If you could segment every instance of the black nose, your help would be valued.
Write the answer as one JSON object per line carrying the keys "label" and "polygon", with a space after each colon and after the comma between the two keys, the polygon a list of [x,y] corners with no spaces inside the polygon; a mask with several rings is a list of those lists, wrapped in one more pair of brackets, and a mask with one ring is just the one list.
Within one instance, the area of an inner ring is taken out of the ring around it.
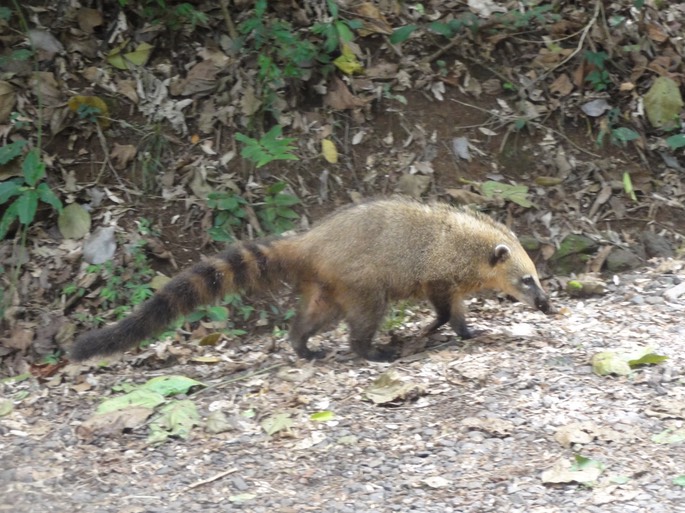
{"label": "black nose", "polygon": [[535,304],[536,308],[546,314],[553,313],[553,310],[546,295],[541,295],[535,298]]}

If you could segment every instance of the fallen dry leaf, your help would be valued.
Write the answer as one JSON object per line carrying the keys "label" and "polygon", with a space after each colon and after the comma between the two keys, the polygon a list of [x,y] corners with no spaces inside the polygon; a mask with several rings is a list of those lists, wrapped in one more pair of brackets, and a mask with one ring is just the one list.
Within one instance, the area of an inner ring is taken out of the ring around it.
{"label": "fallen dry leaf", "polygon": [[345,110],[357,108],[362,106],[366,103],[356,96],[352,95],[345,83],[338,77],[333,75],[329,83],[327,92],[324,98],[324,104],[336,110]]}

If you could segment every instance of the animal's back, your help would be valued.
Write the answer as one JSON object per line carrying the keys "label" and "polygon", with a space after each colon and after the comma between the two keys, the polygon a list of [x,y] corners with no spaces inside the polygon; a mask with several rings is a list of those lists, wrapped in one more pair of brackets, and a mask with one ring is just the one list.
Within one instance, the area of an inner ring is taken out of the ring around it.
{"label": "animal's back", "polygon": [[388,199],[374,201],[341,210],[301,237],[297,248],[324,282],[343,282],[359,288],[386,288],[390,297],[406,297],[420,284],[440,280],[466,283],[477,275],[476,266],[486,263],[494,245],[503,241],[514,242],[515,238],[509,230],[485,216],[456,209],[444,204],[427,205],[412,200]]}

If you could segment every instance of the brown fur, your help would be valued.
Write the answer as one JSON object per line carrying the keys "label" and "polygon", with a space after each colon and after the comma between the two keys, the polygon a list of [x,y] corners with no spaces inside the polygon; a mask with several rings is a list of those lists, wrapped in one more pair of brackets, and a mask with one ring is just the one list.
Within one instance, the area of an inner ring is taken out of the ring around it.
{"label": "brown fur", "polygon": [[385,199],[341,209],[307,232],[286,238],[260,240],[235,244],[212,258],[199,263],[177,276],[129,317],[113,325],[87,333],[78,338],[71,351],[71,359],[78,360],[123,351],[160,332],[176,317],[189,313],[199,306],[219,300],[227,293],[237,291],[252,293],[290,283],[300,297],[300,305],[289,332],[294,351],[302,358],[322,357],[323,352],[309,350],[307,340],[315,333],[343,318],[349,324],[351,348],[359,355],[371,360],[391,360],[395,353],[372,346],[372,339],[386,311],[389,301],[412,297],[428,299],[436,309],[437,317],[424,331],[431,332],[448,322],[462,338],[472,336],[465,321],[464,297],[484,289],[500,290],[545,312],[550,310],[547,297],[541,287],[534,265],[512,232],[487,216],[438,204],[430,206],[404,199]]}

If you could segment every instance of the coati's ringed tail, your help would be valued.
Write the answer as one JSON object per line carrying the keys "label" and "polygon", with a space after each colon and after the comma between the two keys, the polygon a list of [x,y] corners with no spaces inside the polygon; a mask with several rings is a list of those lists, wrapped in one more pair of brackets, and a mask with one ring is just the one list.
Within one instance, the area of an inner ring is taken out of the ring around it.
{"label": "coati's ringed tail", "polygon": [[351,348],[359,355],[371,360],[389,360],[395,356],[394,351],[373,346],[372,341],[386,311],[389,301],[412,297],[429,299],[438,316],[425,330],[431,333],[447,322],[463,339],[472,336],[465,321],[464,297],[484,289],[494,289],[510,295],[546,313],[550,311],[549,299],[542,288],[534,265],[511,231],[485,215],[440,204],[428,205],[406,199],[383,199],[341,209],[310,230],[299,235],[234,244],[216,256],[196,264],[177,276],[128,317],[110,326],[84,334],[76,340],[70,353],[72,359],[77,360],[124,351],[159,333],[178,316],[189,313],[199,306],[215,302],[230,292],[252,293],[289,283],[300,297],[299,308],[290,328],[290,341],[296,353],[303,358],[321,357],[323,352],[310,350],[306,342],[315,333],[343,318],[349,326]]}

